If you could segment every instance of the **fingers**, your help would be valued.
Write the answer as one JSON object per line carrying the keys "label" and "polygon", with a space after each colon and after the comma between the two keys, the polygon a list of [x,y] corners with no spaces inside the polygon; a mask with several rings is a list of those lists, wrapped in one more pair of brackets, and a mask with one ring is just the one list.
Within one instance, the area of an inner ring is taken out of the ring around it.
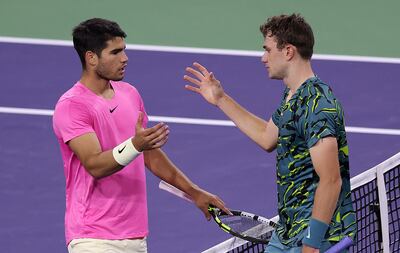
{"label": "fingers", "polygon": [[185,85],[185,87],[186,89],[200,94],[201,93],[199,88],[194,87],[190,85]]}
{"label": "fingers", "polygon": [[200,64],[196,62],[194,62],[193,65],[198,69],[199,69],[204,76],[209,77],[210,75],[210,74],[206,68]]}
{"label": "fingers", "polygon": [[165,127],[160,128],[155,132],[154,132],[146,137],[150,140],[149,141],[148,143],[152,146],[153,146],[164,141],[165,139],[165,142],[169,134],[169,130],[168,126],[163,126]]}
{"label": "fingers", "polygon": [[221,210],[230,215],[233,215],[229,209],[229,208],[226,207],[225,204],[219,197],[209,193],[205,192],[203,192],[205,199],[198,204],[198,206],[204,214],[207,220],[210,220],[212,216],[208,210],[208,207],[211,206],[215,207]]}
{"label": "fingers", "polygon": [[210,80],[216,80],[215,75],[214,76],[213,72],[210,72]]}
{"label": "fingers", "polygon": [[154,133],[160,130],[161,129],[165,128],[168,129],[168,126],[164,124],[166,123],[160,122],[162,123],[159,123],[152,127],[144,129],[143,131],[143,135],[146,136],[152,135]]}
{"label": "fingers", "polygon": [[197,68],[199,70],[196,70],[190,67],[187,67],[185,70],[193,75],[200,80],[197,80],[186,75],[185,74],[184,79],[190,82],[199,86],[203,83],[200,82],[204,81],[204,79],[215,79],[214,75],[208,71],[205,67],[200,64],[194,61],[193,66]]}
{"label": "fingers", "polygon": [[216,201],[214,202],[213,203],[214,206],[220,209],[226,213],[226,214],[233,215],[230,210],[226,207],[224,202],[218,197],[216,195]]}
{"label": "fingers", "polygon": [[194,69],[190,67],[187,67],[185,70],[190,73],[192,74],[199,79],[202,80],[205,78],[205,75]]}
{"label": "fingers", "polygon": [[159,148],[163,146],[168,140],[168,136],[165,137],[165,138],[156,143],[152,145],[152,149]]}
{"label": "fingers", "polygon": [[208,210],[209,209],[205,209],[205,211],[203,210],[204,213],[207,220],[210,221],[212,217],[212,216]]}
{"label": "fingers", "polygon": [[[221,200],[217,200],[219,201],[213,201],[210,205],[215,207],[221,210],[227,214],[230,215],[234,215],[231,212],[225,205]],[[208,205],[206,208],[202,207],[201,209],[203,212],[207,220],[210,220],[212,217],[211,213],[208,210]]]}
{"label": "fingers", "polygon": [[201,82],[199,81],[198,80],[186,75],[185,74],[183,78],[185,78],[183,79],[189,82],[198,86],[201,86]]}
{"label": "fingers", "polygon": [[163,123],[160,123],[155,126],[147,129],[145,129],[146,136],[145,134],[145,139],[150,146],[152,146],[162,141],[168,136],[169,132],[169,127]]}
{"label": "fingers", "polygon": [[200,208],[204,215],[207,220],[210,221],[212,217],[212,216],[209,210],[208,209],[208,205],[207,207],[203,208],[204,207]]}
{"label": "fingers", "polygon": [[140,110],[139,113],[136,125],[136,130],[143,128],[143,114]]}
{"label": "fingers", "polygon": [[137,125],[136,132],[134,139],[137,144],[135,147],[137,146],[140,150],[147,150],[161,147],[162,146],[167,142],[169,133],[169,127],[163,123],[159,123],[156,125],[150,128],[143,129],[143,126],[142,128],[138,128],[138,127],[139,122]]}

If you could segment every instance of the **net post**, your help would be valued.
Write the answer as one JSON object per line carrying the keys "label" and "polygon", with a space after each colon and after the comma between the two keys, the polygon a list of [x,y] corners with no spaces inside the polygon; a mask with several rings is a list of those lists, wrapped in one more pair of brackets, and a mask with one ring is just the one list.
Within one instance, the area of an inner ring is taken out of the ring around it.
{"label": "net post", "polygon": [[379,205],[381,227],[382,243],[383,252],[390,252],[390,246],[389,248],[390,243],[389,232],[388,210],[388,202],[386,192],[386,186],[384,178],[384,168],[377,167],[377,177],[378,195],[380,206]]}

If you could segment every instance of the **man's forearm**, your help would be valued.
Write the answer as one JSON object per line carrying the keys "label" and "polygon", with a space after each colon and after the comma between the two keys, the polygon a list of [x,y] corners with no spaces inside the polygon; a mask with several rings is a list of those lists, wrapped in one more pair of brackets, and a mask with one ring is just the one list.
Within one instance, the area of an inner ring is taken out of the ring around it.
{"label": "man's forearm", "polygon": [[341,189],[341,178],[333,181],[325,180],[327,181],[320,181],[315,194],[314,203],[312,213],[312,217],[325,223],[329,225],[330,223],[337,204]]}
{"label": "man's forearm", "polygon": [[271,124],[265,120],[260,118],[248,111],[240,105],[233,99],[226,94],[220,99],[217,105],[235,124],[239,129],[251,139],[264,149],[269,151],[275,148],[277,136],[274,135],[271,130],[268,129],[268,124]]}
{"label": "man's forearm", "polygon": [[176,187],[190,195],[193,191],[197,189],[197,185],[194,184],[183,172],[178,169],[161,149],[153,149],[155,150],[144,151],[145,162],[146,166],[154,175]]}

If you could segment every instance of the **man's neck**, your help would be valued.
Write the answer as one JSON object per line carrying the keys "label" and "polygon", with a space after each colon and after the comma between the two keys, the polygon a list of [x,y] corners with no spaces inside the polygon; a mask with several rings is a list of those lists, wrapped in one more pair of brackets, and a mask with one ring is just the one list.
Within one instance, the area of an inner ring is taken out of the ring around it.
{"label": "man's neck", "polygon": [[[80,81],[80,82],[97,95],[107,98],[110,98],[110,92],[112,92],[112,88],[110,84],[110,80],[107,80],[94,75],[92,75],[85,71],[83,71]],[[112,93],[111,96],[112,98]]]}
{"label": "man's neck", "polygon": [[315,76],[315,75],[312,69],[310,61],[302,61],[302,62],[298,64],[294,64],[288,69],[288,73],[286,77],[282,80],[289,89],[290,89],[290,94],[294,94],[299,87],[308,79]]}

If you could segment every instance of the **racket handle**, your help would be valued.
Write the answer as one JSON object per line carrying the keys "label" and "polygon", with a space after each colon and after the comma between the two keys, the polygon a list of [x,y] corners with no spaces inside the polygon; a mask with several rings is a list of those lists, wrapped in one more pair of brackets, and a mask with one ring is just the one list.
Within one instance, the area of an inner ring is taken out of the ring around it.
{"label": "racket handle", "polygon": [[338,243],[327,250],[326,253],[339,253],[339,252],[348,248],[352,245],[353,245],[353,240],[349,237],[347,236],[339,242]]}
{"label": "racket handle", "polygon": [[189,195],[175,187],[168,183],[162,180],[159,184],[159,188],[168,192],[172,194],[189,202],[193,202],[193,201]]}

